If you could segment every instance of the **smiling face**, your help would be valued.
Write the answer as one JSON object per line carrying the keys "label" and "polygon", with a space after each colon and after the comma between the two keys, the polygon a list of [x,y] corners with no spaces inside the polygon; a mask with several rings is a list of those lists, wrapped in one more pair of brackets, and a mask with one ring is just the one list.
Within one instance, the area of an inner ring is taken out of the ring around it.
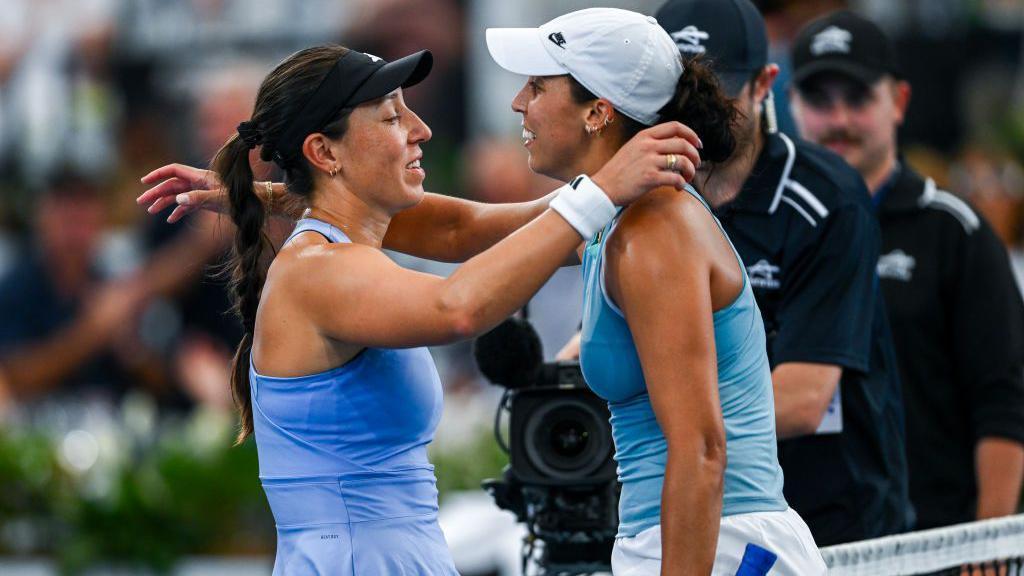
{"label": "smiling face", "polygon": [[425,171],[419,166],[423,153],[419,145],[432,137],[429,127],[405,104],[401,89],[397,89],[385,97],[359,105],[351,113],[345,135],[332,143],[334,157],[338,159],[338,175],[346,186],[365,201],[380,205],[392,214],[416,204],[423,198]]}
{"label": "smiling face", "polygon": [[529,164],[532,171],[566,182],[581,172],[580,167],[587,152],[588,137],[584,129],[589,106],[576,103],[572,97],[568,76],[548,77],[531,77],[513,100],[512,109],[522,115],[524,144],[529,152]]}

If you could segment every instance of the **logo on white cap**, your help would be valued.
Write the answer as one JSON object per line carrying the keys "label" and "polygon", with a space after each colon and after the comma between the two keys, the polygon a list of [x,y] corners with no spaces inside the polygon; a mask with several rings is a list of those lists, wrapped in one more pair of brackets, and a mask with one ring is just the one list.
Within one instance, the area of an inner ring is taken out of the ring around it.
{"label": "logo on white cap", "polygon": [[560,48],[565,49],[564,46],[566,42],[562,33],[560,32],[552,32],[548,37],[548,39]]}
{"label": "logo on white cap", "polygon": [[818,56],[828,53],[849,53],[851,49],[849,44],[852,40],[852,34],[848,31],[835,26],[831,26],[815,35],[810,50],[813,55]]}
{"label": "logo on white cap", "polygon": [[706,52],[706,47],[701,43],[708,40],[710,36],[708,32],[702,31],[695,26],[689,25],[679,31],[672,33],[671,36],[676,43],[681,52],[692,54],[702,54]]}

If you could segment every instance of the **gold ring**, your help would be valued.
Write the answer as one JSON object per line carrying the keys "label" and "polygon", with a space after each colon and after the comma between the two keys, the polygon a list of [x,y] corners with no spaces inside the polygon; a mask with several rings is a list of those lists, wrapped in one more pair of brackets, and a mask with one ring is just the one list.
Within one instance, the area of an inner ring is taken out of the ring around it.
{"label": "gold ring", "polygon": [[674,154],[668,154],[666,157],[666,165],[668,170],[674,171],[677,161],[677,156]]}

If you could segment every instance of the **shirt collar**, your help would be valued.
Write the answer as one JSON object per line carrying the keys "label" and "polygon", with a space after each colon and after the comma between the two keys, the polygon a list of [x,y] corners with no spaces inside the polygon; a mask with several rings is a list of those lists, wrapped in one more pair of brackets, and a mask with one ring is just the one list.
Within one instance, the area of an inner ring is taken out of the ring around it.
{"label": "shirt collar", "polygon": [[722,208],[773,214],[778,207],[783,190],[791,172],[796,158],[796,150],[793,141],[783,133],[765,134],[765,144],[754,166],[735,199]]}
{"label": "shirt collar", "polygon": [[875,196],[879,197],[876,204],[877,213],[884,214],[921,210],[921,198],[926,188],[924,180],[906,164],[905,160],[901,157],[898,161],[898,167]]}

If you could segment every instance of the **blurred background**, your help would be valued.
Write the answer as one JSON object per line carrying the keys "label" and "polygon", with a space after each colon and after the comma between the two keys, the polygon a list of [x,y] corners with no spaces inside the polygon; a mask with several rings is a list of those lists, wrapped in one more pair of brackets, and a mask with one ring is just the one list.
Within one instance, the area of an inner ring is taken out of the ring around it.
{"label": "blurred background", "polygon": [[[487,26],[532,26],[593,2],[562,0],[0,0],[0,516],[0,574],[168,572],[195,574],[268,573],[275,539],[272,519],[258,482],[255,446],[231,447],[235,424],[226,372],[239,334],[217,271],[231,234],[230,223],[202,214],[172,226],[136,206],[142,174],[173,160],[204,166],[239,122],[248,118],[259,82],[275,64],[296,49],[334,41],[390,59],[427,47],[435,54],[435,69],[426,82],[408,91],[406,100],[434,130],[423,161],[430,191],[489,202],[522,201],[550,192],[557,184],[529,172],[510,101],[523,81],[492,64],[482,36]],[[1024,2],[1017,0],[760,0],[782,75],[776,85],[782,129],[795,133],[785,102],[789,43],[803,23],[824,12],[847,6],[873,17],[894,37],[915,96],[901,139],[910,162],[985,213],[1013,256],[1019,280],[1024,273],[1024,71]],[[433,350],[446,390],[446,412],[432,449],[441,491],[443,520],[453,547],[473,548],[471,538],[460,533],[462,507],[480,497],[479,480],[498,475],[506,460],[492,438],[493,415],[501,393],[479,377],[466,343]],[[561,270],[529,306],[550,360],[579,323],[581,289],[578,269]],[[470,558],[484,573],[511,574],[518,560],[518,545],[496,557]],[[660,1],[603,1],[603,4],[653,13]],[[403,265],[444,274],[452,267],[395,256]],[[492,521],[513,531],[511,515],[495,510]],[[266,165],[260,177],[276,176]]]}

